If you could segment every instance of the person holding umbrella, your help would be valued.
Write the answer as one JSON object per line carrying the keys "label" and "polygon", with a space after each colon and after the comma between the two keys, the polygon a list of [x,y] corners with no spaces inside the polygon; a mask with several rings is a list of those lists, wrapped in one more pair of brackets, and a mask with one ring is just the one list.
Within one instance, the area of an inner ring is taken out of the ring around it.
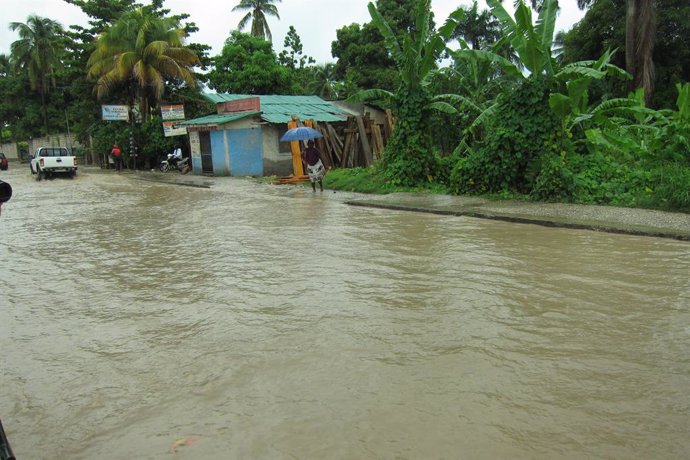
{"label": "person holding umbrella", "polygon": [[307,166],[307,171],[313,191],[314,193],[316,190],[316,182],[318,182],[320,187],[320,191],[323,192],[323,183],[322,181],[325,174],[325,168],[322,161],[320,151],[315,147],[315,143],[313,139],[309,139],[307,143],[307,148],[302,153],[302,159]]}

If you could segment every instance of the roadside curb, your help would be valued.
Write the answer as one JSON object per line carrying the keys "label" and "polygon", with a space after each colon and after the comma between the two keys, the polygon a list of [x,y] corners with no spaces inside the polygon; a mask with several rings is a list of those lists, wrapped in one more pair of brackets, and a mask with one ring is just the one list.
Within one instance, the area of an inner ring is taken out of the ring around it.
{"label": "roadside curb", "polygon": [[471,217],[523,224],[531,224],[549,227],[575,229],[639,236],[657,237],[673,239],[684,241],[690,241],[690,233],[673,232],[660,229],[640,229],[622,225],[609,225],[601,223],[591,224],[560,221],[560,220],[492,213],[478,209],[453,210],[384,203],[359,201],[346,201],[345,204],[353,206],[395,210],[399,211],[418,212],[440,215]]}

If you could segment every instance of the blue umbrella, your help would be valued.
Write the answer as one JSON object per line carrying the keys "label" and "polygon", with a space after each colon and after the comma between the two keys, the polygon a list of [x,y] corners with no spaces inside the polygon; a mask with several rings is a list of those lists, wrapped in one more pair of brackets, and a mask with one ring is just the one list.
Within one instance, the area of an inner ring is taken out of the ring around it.
{"label": "blue umbrella", "polygon": [[298,127],[288,130],[280,139],[281,142],[290,141],[297,141],[318,138],[323,137],[321,133],[314,129],[309,127]]}

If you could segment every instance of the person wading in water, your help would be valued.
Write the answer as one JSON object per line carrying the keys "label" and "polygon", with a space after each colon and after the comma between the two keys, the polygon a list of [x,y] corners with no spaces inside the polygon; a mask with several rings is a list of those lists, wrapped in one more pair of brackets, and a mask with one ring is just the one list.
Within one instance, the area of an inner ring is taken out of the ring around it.
{"label": "person wading in water", "polygon": [[313,191],[314,193],[316,190],[316,182],[318,182],[320,187],[320,191],[323,192],[323,183],[322,181],[325,174],[325,168],[321,159],[321,153],[315,146],[314,140],[309,139],[307,143],[307,148],[302,153],[302,160],[307,164],[307,171]]}

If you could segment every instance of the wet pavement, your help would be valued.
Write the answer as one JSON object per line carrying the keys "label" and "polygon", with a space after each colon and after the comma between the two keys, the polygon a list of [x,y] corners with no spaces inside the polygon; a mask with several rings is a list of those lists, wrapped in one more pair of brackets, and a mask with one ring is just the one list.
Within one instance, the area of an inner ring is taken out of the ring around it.
{"label": "wet pavement", "polygon": [[[634,208],[558,203],[545,203],[525,202],[506,200],[494,201],[478,197],[424,194],[420,193],[397,193],[385,195],[373,195],[327,190],[324,193],[349,205],[439,214],[443,215],[475,217],[519,223],[547,226],[669,238],[690,241],[690,214]],[[184,186],[210,188],[218,181],[225,178],[151,171],[127,173],[139,180],[143,180],[173,183]],[[301,185],[270,185],[266,186],[287,187],[301,187]]]}

